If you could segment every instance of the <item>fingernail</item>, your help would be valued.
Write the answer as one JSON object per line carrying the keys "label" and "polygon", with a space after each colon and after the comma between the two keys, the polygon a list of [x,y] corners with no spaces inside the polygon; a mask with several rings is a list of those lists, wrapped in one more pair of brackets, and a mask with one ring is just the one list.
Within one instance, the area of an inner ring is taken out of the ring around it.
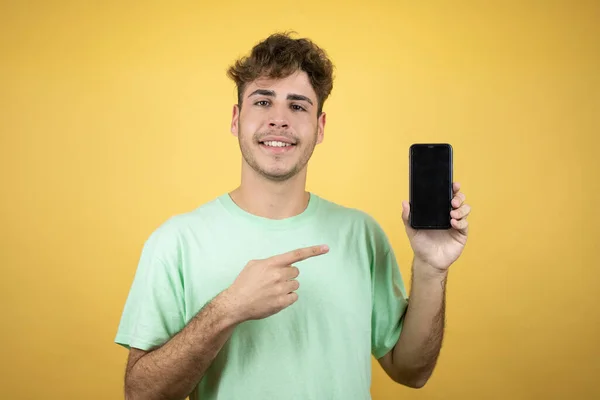
{"label": "fingernail", "polygon": [[323,251],[328,251],[329,249],[330,248],[326,245],[324,245],[321,247]]}

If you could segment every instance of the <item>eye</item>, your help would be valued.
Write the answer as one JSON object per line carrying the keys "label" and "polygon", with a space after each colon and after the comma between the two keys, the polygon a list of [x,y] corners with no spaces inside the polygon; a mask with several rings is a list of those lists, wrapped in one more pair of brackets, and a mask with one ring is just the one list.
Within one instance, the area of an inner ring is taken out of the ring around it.
{"label": "eye", "polygon": [[260,100],[255,103],[255,105],[264,106],[266,106],[270,103],[266,100]]}
{"label": "eye", "polygon": [[297,104],[292,104],[291,107],[293,110],[298,111],[305,111],[307,110],[303,107]]}

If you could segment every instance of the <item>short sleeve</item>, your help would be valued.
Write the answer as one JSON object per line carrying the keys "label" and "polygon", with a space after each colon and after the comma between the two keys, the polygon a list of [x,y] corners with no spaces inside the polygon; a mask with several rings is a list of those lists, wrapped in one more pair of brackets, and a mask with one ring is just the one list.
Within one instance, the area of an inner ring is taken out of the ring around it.
{"label": "short sleeve", "polygon": [[114,342],[127,348],[138,348],[146,351],[162,345],[181,330],[185,325],[185,316],[183,284],[175,232],[163,225],[156,230],[145,243],[124,307]]}
{"label": "short sleeve", "polygon": [[378,359],[385,355],[394,347],[398,340],[401,332],[408,303],[405,286],[392,248],[387,245],[387,239],[381,239],[386,242],[384,246],[376,246],[377,249],[373,258],[372,273],[372,295],[373,303],[371,323],[372,327],[372,334],[371,343],[373,356]]}

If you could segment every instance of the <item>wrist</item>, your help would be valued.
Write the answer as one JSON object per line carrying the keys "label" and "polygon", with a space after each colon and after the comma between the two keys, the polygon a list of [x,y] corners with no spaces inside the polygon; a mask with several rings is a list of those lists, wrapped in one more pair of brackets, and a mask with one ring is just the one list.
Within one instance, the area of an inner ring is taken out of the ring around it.
{"label": "wrist", "polygon": [[223,315],[225,319],[229,325],[237,325],[245,321],[246,321],[241,303],[238,301],[238,297],[236,296],[234,291],[229,287],[221,292],[214,300],[218,300],[219,306],[222,311]]}
{"label": "wrist", "polygon": [[413,274],[419,277],[426,279],[439,280],[443,280],[447,279],[448,273],[448,269],[443,269],[433,266],[422,259],[416,256],[415,255],[413,263]]}

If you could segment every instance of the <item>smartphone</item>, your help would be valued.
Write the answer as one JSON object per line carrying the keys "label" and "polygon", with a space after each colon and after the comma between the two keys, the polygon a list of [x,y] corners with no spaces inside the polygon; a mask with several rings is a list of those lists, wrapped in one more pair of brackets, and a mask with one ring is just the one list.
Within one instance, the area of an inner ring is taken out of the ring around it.
{"label": "smartphone", "polygon": [[409,193],[410,212],[409,216],[410,226],[416,229],[447,229],[451,228],[450,220],[451,202],[453,194],[452,186],[453,180],[453,147],[447,143],[418,143],[411,145],[409,152]]}

